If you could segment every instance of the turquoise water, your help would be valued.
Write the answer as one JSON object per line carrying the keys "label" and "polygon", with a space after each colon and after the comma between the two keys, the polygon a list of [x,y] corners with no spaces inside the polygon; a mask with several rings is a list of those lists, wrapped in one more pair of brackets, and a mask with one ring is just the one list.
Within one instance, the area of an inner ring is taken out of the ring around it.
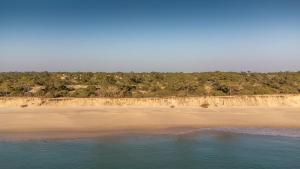
{"label": "turquoise water", "polygon": [[240,169],[300,169],[300,138],[294,137],[245,134],[241,134],[224,131],[217,131],[213,132],[203,132],[196,134],[187,134],[168,136],[144,136],[146,135],[108,138],[78,140],[36,141],[14,141],[10,142],[4,141],[0,141],[0,169]]}

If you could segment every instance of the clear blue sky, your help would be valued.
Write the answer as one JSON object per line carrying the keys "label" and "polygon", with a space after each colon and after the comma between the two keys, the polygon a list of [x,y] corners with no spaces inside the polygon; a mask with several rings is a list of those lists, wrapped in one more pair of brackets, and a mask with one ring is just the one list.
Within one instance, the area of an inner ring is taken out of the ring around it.
{"label": "clear blue sky", "polygon": [[0,0],[0,71],[151,71],[189,72],[204,71],[281,71],[300,71],[300,0],[294,0]]}

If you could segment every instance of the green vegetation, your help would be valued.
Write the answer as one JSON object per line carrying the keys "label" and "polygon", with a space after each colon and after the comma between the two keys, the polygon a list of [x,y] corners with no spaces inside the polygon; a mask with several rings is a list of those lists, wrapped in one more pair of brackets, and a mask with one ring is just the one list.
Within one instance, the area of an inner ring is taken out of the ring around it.
{"label": "green vegetation", "polygon": [[28,72],[24,73],[14,72],[9,72],[5,73],[0,73],[0,96],[5,97],[19,96],[23,97],[156,97],[177,96],[182,97],[186,96],[229,95],[244,95],[267,94],[300,94],[300,72],[257,73],[245,72],[238,73],[234,72],[216,72],[194,73],[159,73],[155,72],[147,73],[88,73],[76,73],[62,72],[58,73],[40,72]]}

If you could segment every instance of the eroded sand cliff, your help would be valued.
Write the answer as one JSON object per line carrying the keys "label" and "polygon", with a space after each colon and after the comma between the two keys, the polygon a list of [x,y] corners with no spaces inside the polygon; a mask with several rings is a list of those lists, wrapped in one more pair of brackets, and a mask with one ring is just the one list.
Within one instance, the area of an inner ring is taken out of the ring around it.
{"label": "eroded sand cliff", "polygon": [[0,107],[15,107],[26,106],[30,107],[51,106],[113,106],[156,106],[167,107],[171,106],[178,107],[239,107],[252,106],[275,107],[280,107],[284,106],[295,107],[300,107],[300,95],[256,95],[252,96],[218,96],[196,97],[179,97],[157,98],[26,98],[18,97],[20,98],[6,97],[0,98]]}

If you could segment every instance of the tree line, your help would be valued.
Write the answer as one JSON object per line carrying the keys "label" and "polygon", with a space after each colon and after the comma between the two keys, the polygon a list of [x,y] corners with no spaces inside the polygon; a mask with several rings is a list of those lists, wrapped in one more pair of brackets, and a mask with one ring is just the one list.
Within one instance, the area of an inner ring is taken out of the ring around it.
{"label": "tree line", "polygon": [[217,96],[240,95],[275,94],[300,94],[300,72],[287,72],[265,73],[241,72],[213,72],[191,73],[162,73],[158,72],[140,73],[125,73],[121,72],[111,73],[100,72],[96,73],[86,72],[21,72],[4,72],[0,74],[0,97],[46,97],[50,98],[63,97],[150,97],[163,97],[176,96],[180,97],[193,96]]}

